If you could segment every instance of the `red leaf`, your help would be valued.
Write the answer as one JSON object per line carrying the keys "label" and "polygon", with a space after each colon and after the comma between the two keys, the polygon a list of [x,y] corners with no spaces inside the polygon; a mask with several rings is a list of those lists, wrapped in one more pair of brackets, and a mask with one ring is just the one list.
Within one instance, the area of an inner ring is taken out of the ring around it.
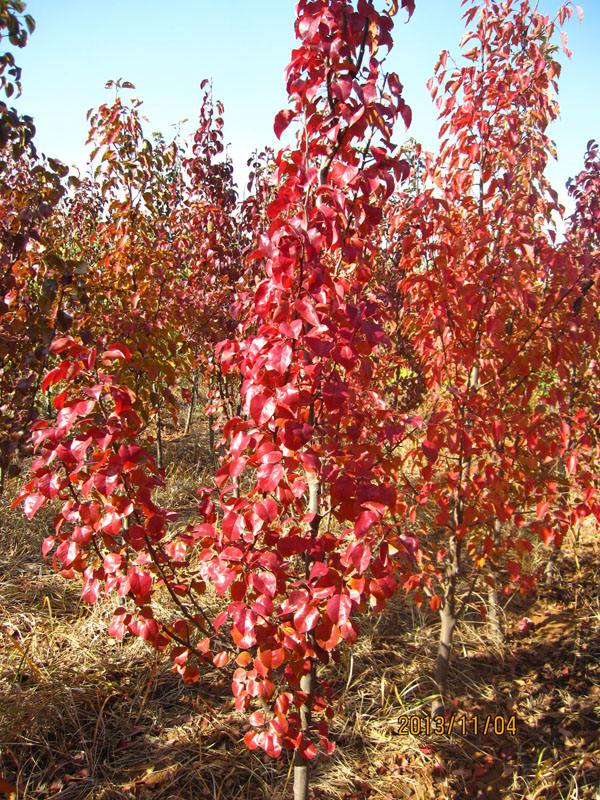
{"label": "red leaf", "polygon": [[340,630],[337,626],[332,624],[327,618],[315,628],[315,638],[320,647],[329,651],[335,649],[341,638]]}
{"label": "red leaf", "polygon": [[65,377],[66,371],[66,366],[61,365],[60,367],[57,367],[49,371],[44,378],[41,384],[41,391],[46,392],[49,387],[54,385],[59,382]]}
{"label": "red leaf", "polygon": [[254,727],[259,727],[265,724],[265,714],[261,711],[257,711],[250,715],[249,720],[250,725]]}
{"label": "red leaf", "polygon": [[42,554],[45,559],[48,554],[53,548],[55,544],[55,538],[51,536],[44,538],[42,546]]}
{"label": "red leaf", "polygon": [[285,373],[291,362],[292,358],[292,349],[290,345],[286,343],[287,344],[278,344],[270,349],[267,359],[267,365],[274,370],[281,374]]}
{"label": "red leaf", "polygon": [[254,506],[254,510],[259,517],[265,522],[269,523],[274,521],[277,517],[278,513],[278,507],[276,502],[271,498],[265,498],[265,499],[257,502]]}
{"label": "red leaf", "polygon": [[297,631],[301,633],[305,633],[313,629],[316,625],[320,617],[318,610],[314,607],[307,604],[299,608],[294,615],[294,625]]}
{"label": "red leaf", "polygon": [[281,754],[282,750],[280,739],[278,735],[274,735],[270,733],[264,733],[264,741],[263,748],[268,755],[274,758],[278,758]]}
{"label": "red leaf", "polygon": [[320,325],[320,321],[313,304],[306,299],[302,298],[295,301],[295,307],[299,314],[304,319],[310,324],[314,326]]}
{"label": "red leaf", "polygon": [[330,598],[327,604],[327,615],[331,621],[333,623],[340,626],[344,624],[349,620],[352,607],[352,602],[349,596],[347,595],[336,594]]}
{"label": "red leaf", "polygon": [[363,510],[357,518],[354,528],[354,532],[357,537],[363,537],[368,531],[378,520],[380,515],[371,510]]}
{"label": "red leaf", "polygon": [[282,135],[296,115],[294,111],[290,109],[284,109],[276,115],[274,123],[274,131],[277,138],[280,139]]}
{"label": "red leaf", "polygon": [[283,693],[278,696],[275,705],[275,709],[276,713],[285,715],[288,711],[290,706],[290,697],[289,693]]}
{"label": "red leaf", "polygon": [[264,594],[272,598],[275,597],[277,585],[275,576],[268,572],[260,572],[252,576],[252,583],[255,590],[260,594]]}
{"label": "red leaf", "polygon": [[256,731],[248,731],[244,736],[244,742],[247,748],[251,750],[255,750],[258,748],[257,737],[258,735]]}
{"label": "red leaf", "polygon": [[402,0],[402,8],[407,10],[408,15],[408,19],[410,19],[415,10],[415,0]]}
{"label": "red leaf", "polygon": [[68,336],[63,337],[59,337],[54,339],[51,344],[49,349],[51,353],[56,354],[63,352],[75,343],[73,338]]}
{"label": "red leaf", "polygon": [[549,508],[549,502],[541,500],[543,501],[538,502],[536,509],[536,516],[540,519],[544,518]]}
{"label": "red leaf", "polygon": [[127,627],[131,618],[131,615],[127,614],[124,609],[118,608],[113,615],[112,621],[108,629],[108,635],[120,640],[123,638],[127,630]]}
{"label": "red leaf", "polygon": [[220,628],[226,621],[229,615],[227,611],[223,611],[218,614],[215,617],[212,624],[215,631],[218,631]]}
{"label": "red leaf", "polygon": [[79,547],[76,542],[68,540],[61,543],[56,550],[56,558],[66,567],[70,566],[77,557],[79,553]]}
{"label": "red leaf", "polygon": [[130,627],[133,627],[133,632],[145,641],[153,642],[157,639],[159,632],[159,627],[157,622],[151,617],[142,616]]}
{"label": "red leaf", "polygon": [[407,129],[409,128],[412,122],[412,111],[410,106],[406,103],[402,102],[399,109],[401,116]]}
{"label": "red leaf", "polygon": [[371,548],[362,542],[357,542],[349,547],[346,553],[346,559],[356,570],[360,575],[367,570],[371,562],[372,556]]}
{"label": "red leaf", "polygon": [[304,756],[307,760],[313,760],[317,755],[317,750],[315,744],[311,742],[309,742],[302,747],[302,752]]}
{"label": "red leaf", "polygon": [[274,397],[268,397],[262,394],[255,394],[250,401],[250,414],[257,423],[259,425],[264,425],[273,417],[276,406],[276,402]]}
{"label": "red leaf", "polygon": [[117,553],[111,553],[104,557],[103,564],[105,572],[109,574],[118,571],[121,566],[122,562],[122,556]]}
{"label": "red leaf", "polygon": [[87,602],[93,605],[97,602],[100,589],[100,583],[96,578],[90,577],[86,577],[82,590],[81,597],[84,602]]}
{"label": "red leaf", "polygon": [[266,463],[260,466],[257,471],[258,480],[257,481],[258,488],[262,491],[269,493],[274,491],[282,480],[284,473],[284,469],[281,463],[271,464]]}
{"label": "red leaf", "polygon": [[220,552],[220,557],[227,560],[237,562],[241,561],[243,558],[243,552],[240,548],[233,546],[229,546]]}
{"label": "red leaf", "polygon": [[47,499],[44,495],[37,493],[26,495],[23,505],[25,515],[28,519],[32,519],[39,509],[46,503]]}
{"label": "red leaf", "polygon": [[436,461],[439,451],[438,447],[433,441],[425,440],[422,444],[422,449],[424,453],[429,461]]}
{"label": "red leaf", "polygon": [[222,668],[226,666],[232,658],[227,652],[223,651],[214,656],[213,661],[214,666],[218,668]]}
{"label": "red leaf", "polygon": [[131,361],[131,352],[125,345],[119,344],[112,344],[107,350],[102,353],[101,358],[104,360],[120,360]]}

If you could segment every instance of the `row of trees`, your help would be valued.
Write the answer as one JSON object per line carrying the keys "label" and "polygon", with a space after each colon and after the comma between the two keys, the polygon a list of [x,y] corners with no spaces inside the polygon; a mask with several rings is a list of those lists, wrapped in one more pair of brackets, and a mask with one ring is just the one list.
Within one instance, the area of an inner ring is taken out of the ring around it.
{"label": "row of trees", "polygon": [[[329,725],[337,703],[327,666],[359,637],[359,617],[380,612],[394,593],[441,615],[433,713],[443,713],[454,628],[474,594],[485,587],[491,636],[501,637],[499,594],[532,590],[537,579],[532,553],[544,545],[549,575],[561,542],[588,516],[599,518],[598,484],[598,145],[590,142],[582,171],[568,186],[576,208],[568,219],[543,171],[554,150],[546,129],[558,113],[555,32],[575,10],[569,2],[551,20],[525,2],[465,1],[464,59],[457,65],[443,52],[430,87],[441,114],[438,152],[393,144],[394,123],[412,119],[397,75],[385,69],[396,14],[415,10],[412,0],[298,0],[295,49],[286,73],[289,106],[274,119],[277,137],[293,126],[292,145],[254,157],[247,199],[240,203],[223,145],[222,110],[205,82],[198,130],[189,144],[144,138],[138,104],[121,100],[128,83],[113,83],[117,97],[89,117],[94,170],[84,179],[32,151],[16,111],[1,111],[14,124],[4,146],[0,198],[2,370],[0,376],[0,466],[3,476],[20,468],[20,454],[33,446],[30,480],[16,498],[29,518],[49,502],[58,510],[43,549],[67,578],[82,574],[85,601],[116,593],[111,636],[138,635],[166,654],[185,681],[196,682],[206,666],[231,670],[236,707],[250,716],[246,744],[276,757],[285,749],[295,754],[295,798],[308,797],[308,764],[319,752],[332,753]],[[198,518],[186,526],[157,502],[155,491],[164,481],[160,426],[187,398],[191,411],[201,393],[207,400],[218,461],[211,485],[199,488]],[[32,24],[19,0],[3,0],[0,24],[14,37]],[[170,600],[170,611],[159,613],[152,600],[157,591]],[[216,617],[208,611],[214,592],[222,599]]]}

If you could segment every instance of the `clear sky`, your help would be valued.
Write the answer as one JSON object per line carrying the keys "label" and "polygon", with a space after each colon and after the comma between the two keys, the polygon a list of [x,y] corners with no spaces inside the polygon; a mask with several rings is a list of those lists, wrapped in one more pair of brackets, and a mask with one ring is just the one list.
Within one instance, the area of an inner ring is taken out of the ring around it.
{"label": "clear sky", "polygon": [[[18,62],[23,68],[24,93],[17,103],[19,110],[35,117],[38,148],[68,164],[85,165],[86,111],[113,96],[103,87],[108,79],[124,78],[134,83],[149,122],[148,131],[161,130],[168,138],[179,121],[188,118],[181,131],[192,131],[199,103],[199,84],[204,77],[213,79],[214,95],[225,103],[225,133],[238,174],[243,178],[245,161],[254,148],[274,143],[272,124],[275,113],[286,104],[283,74],[293,44],[294,0],[178,0],[169,4],[163,0],[28,0],[27,9],[38,25],[26,49],[18,53]],[[551,129],[559,150],[559,163],[551,167],[550,177],[560,191],[569,176],[579,171],[586,142],[591,138],[600,138],[600,0],[581,0],[585,14],[583,26],[574,18],[568,27],[569,44],[575,53],[571,61],[560,55],[564,66],[561,82],[562,119]],[[417,0],[417,9],[408,26],[399,18],[395,30],[395,48],[388,64],[398,72],[405,87],[405,97],[413,109],[413,125],[410,132],[428,148],[434,147],[437,129],[436,114],[425,85],[440,50],[447,48],[456,53],[462,32],[460,0]],[[558,7],[558,0],[541,0],[540,7],[549,14]],[[399,128],[396,138],[400,142],[405,134]]]}

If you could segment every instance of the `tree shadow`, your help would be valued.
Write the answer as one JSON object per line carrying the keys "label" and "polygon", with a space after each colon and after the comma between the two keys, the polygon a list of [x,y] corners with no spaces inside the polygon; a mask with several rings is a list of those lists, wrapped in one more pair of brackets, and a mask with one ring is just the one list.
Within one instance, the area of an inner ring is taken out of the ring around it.
{"label": "tree shadow", "polygon": [[0,737],[0,775],[19,786],[18,800],[40,800],[49,796],[68,800],[152,798],[162,800],[169,798],[210,798],[262,800],[276,796],[270,790],[285,783],[285,765],[261,759],[244,747],[242,739],[248,723],[231,709],[229,684],[219,673],[208,675],[204,686],[186,688],[176,675],[162,669],[148,680],[147,659],[113,664],[100,678],[83,669],[79,672],[71,666],[48,683],[33,678],[25,684],[3,680],[0,686],[0,713],[12,710],[13,726]]}
{"label": "tree shadow", "polygon": [[[504,658],[489,652],[455,657],[453,668],[454,685],[460,693],[453,713],[467,715],[466,734],[456,743],[450,741],[441,746],[446,758],[459,777],[454,782],[453,800],[476,798],[534,797],[546,800],[561,800],[568,797],[593,798],[600,780],[600,631],[591,604],[596,586],[587,597],[587,606],[577,605],[577,589],[572,583],[568,590],[543,589],[544,603],[551,603],[558,593],[562,604],[549,614],[547,605],[538,612],[534,601],[522,606],[533,618],[520,632],[517,628],[508,635]],[[497,729],[501,730],[512,715],[516,721],[515,735],[481,734],[481,720],[498,719]],[[479,718],[479,735],[474,735],[472,719]],[[465,766],[464,755],[473,753],[471,766]]]}

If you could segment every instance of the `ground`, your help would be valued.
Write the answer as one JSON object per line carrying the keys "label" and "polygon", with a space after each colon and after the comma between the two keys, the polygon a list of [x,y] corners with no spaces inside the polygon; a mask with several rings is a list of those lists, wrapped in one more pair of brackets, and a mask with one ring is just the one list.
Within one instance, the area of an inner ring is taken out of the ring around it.
{"label": "ground", "polygon": [[[600,610],[597,575],[599,544],[594,530],[584,530],[577,549],[567,541],[554,585],[528,598],[515,598],[505,607],[506,643],[491,645],[484,622],[475,609],[458,629],[451,680],[454,698],[446,726],[454,718],[454,730],[442,734],[399,734],[401,716],[425,718],[437,623],[434,613],[417,611],[399,598],[376,621],[363,629],[363,636],[353,655],[344,654],[334,676],[340,711],[333,729],[337,753],[315,764],[312,789],[314,800],[477,800],[600,800]],[[282,800],[290,795],[290,763],[283,758],[276,762],[246,750],[242,741],[248,723],[233,710],[228,676],[215,671],[196,687],[185,687],[158,656],[138,640],[118,644],[105,635],[109,608],[80,603],[78,587],[56,575],[40,556],[40,544],[48,518],[26,523],[18,511],[0,510],[0,796],[14,785],[19,800],[133,800]],[[173,433],[167,447],[170,503],[186,512],[193,506],[193,494],[208,458],[201,420],[187,437]],[[516,733],[501,732],[513,716]]]}

